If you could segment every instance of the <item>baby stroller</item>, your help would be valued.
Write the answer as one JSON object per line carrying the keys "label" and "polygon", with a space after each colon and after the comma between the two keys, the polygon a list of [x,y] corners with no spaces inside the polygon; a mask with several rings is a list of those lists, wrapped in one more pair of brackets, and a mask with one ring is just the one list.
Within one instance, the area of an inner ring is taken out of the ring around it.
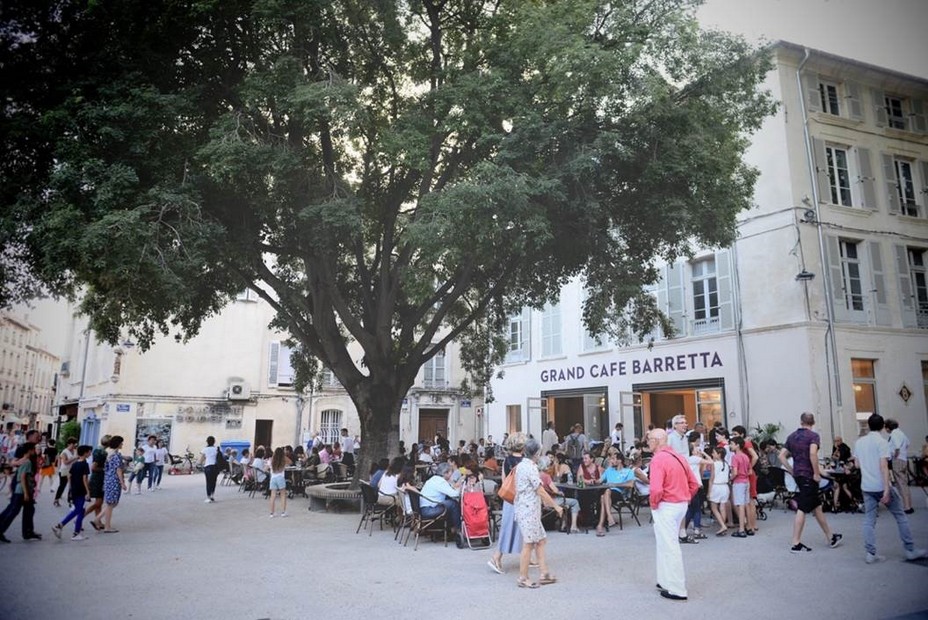
{"label": "baby stroller", "polygon": [[462,519],[460,536],[462,541],[472,550],[489,548],[492,544],[492,539],[490,535],[489,512],[485,497],[480,487],[467,486],[460,497]]}

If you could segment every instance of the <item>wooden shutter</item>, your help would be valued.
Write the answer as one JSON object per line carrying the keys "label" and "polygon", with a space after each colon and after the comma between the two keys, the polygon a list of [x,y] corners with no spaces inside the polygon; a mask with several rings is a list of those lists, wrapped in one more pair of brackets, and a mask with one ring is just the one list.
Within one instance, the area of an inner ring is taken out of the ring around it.
{"label": "wooden shutter", "polygon": [[280,346],[279,342],[271,342],[269,350],[269,365],[268,384],[271,386],[276,386],[278,382],[279,354]]}
{"label": "wooden shutter", "polygon": [[926,124],[925,104],[923,101],[916,99],[911,99],[910,104],[912,108],[912,121],[910,126],[913,131],[920,133],[924,133],[928,132],[928,124]]}
{"label": "wooden shutter", "polygon": [[805,89],[805,95],[807,106],[809,112],[822,112],[821,102],[821,98],[819,90],[819,79],[817,73],[806,73],[803,77],[803,82]]}
{"label": "wooden shutter", "polygon": [[839,238],[832,236],[827,236],[826,241],[829,274],[832,290],[834,315],[837,321],[847,321],[850,317],[846,301],[846,294],[840,256]]}
{"label": "wooden shutter", "polygon": [[521,331],[521,349],[522,359],[526,361],[531,360],[531,308],[527,307],[522,308]]}
{"label": "wooden shutter", "polygon": [[684,318],[685,310],[684,294],[683,271],[684,263],[678,262],[668,267],[667,276],[668,306],[668,315],[675,328],[677,336],[683,336],[687,335]]}
{"label": "wooden shutter", "polygon": [[858,181],[860,189],[860,197],[863,207],[873,210],[878,210],[878,206],[874,184],[875,178],[872,167],[871,161],[871,157],[869,149],[861,147],[856,147],[855,152],[857,157],[858,175]]}
{"label": "wooden shutter", "polygon": [[277,384],[281,386],[290,386],[294,384],[295,372],[293,368],[291,359],[292,349],[283,345],[279,345]]}
{"label": "wooden shutter", "polygon": [[[657,305],[661,312],[662,312],[669,316],[668,291],[667,285],[668,281],[668,269],[666,265],[662,268],[661,279],[656,286],[656,293]],[[661,338],[665,338],[666,334],[661,333]]]}
{"label": "wooden shutter", "polygon": [[916,307],[908,261],[908,251],[906,245],[895,244],[894,249],[900,296],[900,305],[902,316],[903,327],[917,327],[917,322]]}
{"label": "wooden shutter", "polygon": [[889,306],[887,300],[885,276],[881,252],[881,244],[877,241],[869,241],[868,246],[873,287],[872,298],[874,302],[874,320],[876,324],[885,326],[892,325],[892,318]]}
{"label": "wooden shutter", "polygon": [[893,157],[889,154],[885,153],[881,153],[881,157],[883,173],[885,184],[885,190],[888,195],[889,212],[892,214],[900,214],[901,210],[899,198],[899,191]]}
{"label": "wooden shutter", "polygon": [[879,127],[886,127],[888,124],[888,116],[885,105],[885,96],[883,92],[878,90],[870,90],[872,104],[875,112],[876,124]]}
{"label": "wooden shutter", "polygon": [[832,203],[830,182],[828,173],[827,156],[825,148],[825,142],[818,138],[812,138],[813,148],[813,153],[817,179],[819,198],[819,203]]}
{"label": "wooden shutter", "polygon": [[855,82],[847,81],[844,85],[846,93],[846,97],[848,105],[847,107],[849,116],[852,120],[860,121],[864,120],[863,107],[861,99],[861,88],[859,84]]}
{"label": "wooden shutter", "polygon": [[917,191],[921,198],[921,202],[923,209],[923,213],[928,213],[928,161],[923,160],[918,162],[918,168],[920,173],[921,189]]}
{"label": "wooden shutter", "polygon": [[734,314],[734,305],[732,279],[732,272],[730,260],[731,254],[729,250],[723,250],[715,253],[715,259],[717,278],[717,287],[719,306],[719,325],[721,331],[733,330],[735,325]]}

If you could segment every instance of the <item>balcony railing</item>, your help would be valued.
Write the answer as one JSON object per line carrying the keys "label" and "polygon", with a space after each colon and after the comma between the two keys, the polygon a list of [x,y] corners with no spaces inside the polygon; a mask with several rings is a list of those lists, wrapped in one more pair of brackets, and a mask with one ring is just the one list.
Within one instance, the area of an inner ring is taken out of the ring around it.
{"label": "balcony railing", "polygon": [[916,315],[917,321],[917,327],[923,329],[928,329],[928,308],[919,308]]}
{"label": "balcony railing", "polygon": [[718,317],[710,317],[710,318],[694,320],[692,323],[692,335],[702,335],[712,333],[716,333],[720,331],[720,326]]}
{"label": "balcony railing", "polygon": [[423,381],[423,387],[427,389],[448,389],[449,385],[448,381],[444,379],[438,378],[425,378]]}

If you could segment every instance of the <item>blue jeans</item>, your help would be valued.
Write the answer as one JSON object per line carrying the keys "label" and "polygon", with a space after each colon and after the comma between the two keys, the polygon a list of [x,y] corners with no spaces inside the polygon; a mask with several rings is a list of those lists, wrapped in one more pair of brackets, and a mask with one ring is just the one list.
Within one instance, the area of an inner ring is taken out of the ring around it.
{"label": "blue jeans", "polygon": [[155,476],[156,466],[154,462],[146,463],[143,471],[142,478],[140,478],[139,485],[142,479],[147,477],[148,483],[147,488],[150,490],[152,487]]}
{"label": "blue jeans", "polygon": [[690,500],[684,523],[685,526],[692,522],[695,529],[700,531],[701,527],[701,513],[704,496],[703,488],[700,488],[696,495]]}
{"label": "blue jeans", "polygon": [[[863,526],[863,535],[866,552],[876,555],[875,536],[875,526],[879,507],[883,492],[873,492],[863,491],[865,514]],[[896,521],[900,537],[906,550],[911,551],[915,548],[907,517],[904,512],[901,497],[894,487],[891,491],[891,499],[888,508]]]}
{"label": "blue jeans", "polygon": [[159,487],[163,476],[164,465],[155,465],[155,485]]}
{"label": "blue jeans", "polygon": [[68,514],[60,523],[62,527],[67,524],[70,520],[76,518],[74,532],[75,535],[80,533],[83,528],[84,508],[85,496],[75,497],[73,499],[73,509]]}
{"label": "blue jeans", "polygon": [[451,527],[459,529],[461,521],[460,504],[456,501],[447,497],[440,505],[432,506],[422,506],[420,510],[422,517],[431,518],[440,514],[443,505],[446,509],[446,518]]}

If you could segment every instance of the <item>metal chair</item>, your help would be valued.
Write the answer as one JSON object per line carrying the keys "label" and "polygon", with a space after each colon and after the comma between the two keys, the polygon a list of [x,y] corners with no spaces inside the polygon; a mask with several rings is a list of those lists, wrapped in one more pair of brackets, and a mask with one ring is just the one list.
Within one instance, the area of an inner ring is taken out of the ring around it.
{"label": "metal chair", "polygon": [[408,489],[407,493],[414,516],[414,522],[411,529],[415,536],[415,543],[414,550],[417,550],[419,539],[423,533],[428,534],[433,538],[435,534],[441,533],[444,539],[444,543],[446,547],[448,542],[447,531],[447,522],[446,507],[441,504],[441,512],[431,517],[424,517],[421,512],[421,492]]}
{"label": "metal chair", "polygon": [[372,535],[374,522],[379,520],[382,531],[384,520],[393,515],[396,509],[395,498],[393,504],[389,505],[380,504],[378,500],[381,494],[366,481],[360,481],[362,499],[361,514],[361,518],[356,531],[356,535],[366,523],[369,527],[369,536]]}

